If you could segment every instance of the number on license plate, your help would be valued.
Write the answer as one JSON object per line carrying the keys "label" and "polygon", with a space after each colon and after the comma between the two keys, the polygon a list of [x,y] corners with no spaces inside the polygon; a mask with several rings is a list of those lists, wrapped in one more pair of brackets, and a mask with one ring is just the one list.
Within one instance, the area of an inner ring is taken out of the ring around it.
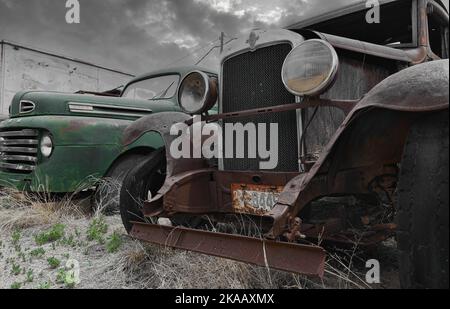
{"label": "number on license plate", "polygon": [[232,185],[233,205],[236,211],[242,213],[259,214],[263,214],[267,212],[271,211],[278,201],[280,194],[283,189],[283,187],[243,185]]}

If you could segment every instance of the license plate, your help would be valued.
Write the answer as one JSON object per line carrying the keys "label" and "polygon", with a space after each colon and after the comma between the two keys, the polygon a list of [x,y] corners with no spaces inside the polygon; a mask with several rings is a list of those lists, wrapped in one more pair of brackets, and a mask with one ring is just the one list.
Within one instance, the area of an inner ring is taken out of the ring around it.
{"label": "license plate", "polygon": [[236,212],[240,213],[249,214],[254,214],[261,215],[271,211],[274,207],[278,201],[280,195],[284,188],[285,187],[279,186],[251,185],[232,184],[232,190],[233,206]]}

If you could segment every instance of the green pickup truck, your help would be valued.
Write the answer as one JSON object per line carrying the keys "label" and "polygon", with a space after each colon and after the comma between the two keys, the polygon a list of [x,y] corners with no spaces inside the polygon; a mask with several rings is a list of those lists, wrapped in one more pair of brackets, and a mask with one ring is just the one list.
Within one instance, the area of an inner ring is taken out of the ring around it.
{"label": "green pickup truck", "polygon": [[0,186],[14,188],[22,191],[42,193],[72,193],[81,190],[94,189],[101,192],[103,179],[113,179],[121,181],[127,171],[155,149],[159,148],[164,144],[160,136],[154,133],[145,134],[132,144],[125,146],[122,142],[123,131],[136,120],[147,115],[171,111],[181,111],[177,95],[180,81],[192,71],[201,71],[211,76],[216,74],[197,67],[190,66],[154,72],[134,79],[127,84],[119,97],[115,97],[110,94],[97,95],[71,94],[31,91],[18,93],[14,98],[10,108],[10,118],[0,123]]}

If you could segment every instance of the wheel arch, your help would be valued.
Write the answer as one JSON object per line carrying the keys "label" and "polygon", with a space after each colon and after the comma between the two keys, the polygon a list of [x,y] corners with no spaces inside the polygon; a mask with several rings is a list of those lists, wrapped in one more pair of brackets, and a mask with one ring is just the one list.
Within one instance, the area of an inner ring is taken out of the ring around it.
{"label": "wheel arch", "polygon": [[154,151],[155,151],[155,148],[148,146],[138,146],[140,147],[133,148],[123,152],[112,162],[106,171],[104,175],[104,177],[108,177],[114,169],[122,163],[131,156],[137,155],[146,156],[150,154]]}

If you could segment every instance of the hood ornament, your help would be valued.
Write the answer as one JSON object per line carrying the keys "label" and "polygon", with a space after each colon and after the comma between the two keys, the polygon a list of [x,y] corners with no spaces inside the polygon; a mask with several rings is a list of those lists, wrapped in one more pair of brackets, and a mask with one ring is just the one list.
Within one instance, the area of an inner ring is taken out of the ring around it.
{"label": "hood ornament", "polygon": [[248,43],[250,46],[250,48],[253,52],[256,48],[256,44],[260,37],[257,35],[255,31],[252,31],[250,34],[249,39],[245,42]]}

